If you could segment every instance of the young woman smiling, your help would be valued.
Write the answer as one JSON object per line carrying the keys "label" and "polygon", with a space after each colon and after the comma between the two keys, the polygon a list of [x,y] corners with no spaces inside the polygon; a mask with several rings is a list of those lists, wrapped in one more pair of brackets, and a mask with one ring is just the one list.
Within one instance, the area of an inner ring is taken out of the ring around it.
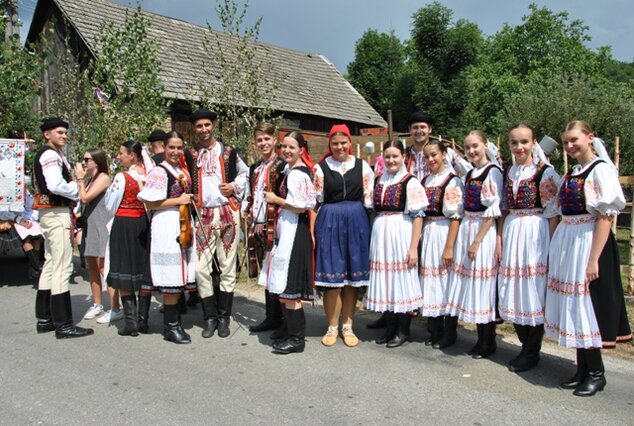
{"label": "young woman smiling", "polygon": [[422,179],[422,184],[425,189],[429,204],[425,211],[426,218],[424,222],[419,271],[423,300],[421,312],[427,319],[430,336],[425,343],[437,349],[442,349],[454,343],[456,330],[455,318],[447,316],[447,286],[454,255],[454,247],[461,219],[464,213],[463,200],[463,183],[456,175],[447,159],[447,149],[443,142],[432,140],[423,149],[430,174]]}
{"label": "young woman smiling", "polygon": [[475,168],[466,175],[464,195],[464,203],[465,215],[460,226],[456,242],[453,272],[450,276],[448,291],[448,314],[454,318],[449,319],[453,327],[458,319],[477,325],[478,339],[474,346],[468,353],[477,359],[488,357],[496,351],[495,332],[496,290],[497,264],[496,251],[497,239],[495,219],[501,216],[500,205],[500,197],[503,184],[502,174],[496,162],[494,150],[483,131],[473,130],[466,136],[464,143],[465,153]]}
{"label": "young woman smiling", "polygon": [[564,149],[569,156],[578,162],[564,178],[559,190],[558,204],[561,209],[562,219],[553,236],[550,246],[548,279],[545,312],[545,322],[546,334],[558,340],[560,346],[576,348],[577,370],[574,376],[559,386],[565,389],[575,389],[574,394],[578,396],[591,396],[605,387],[606,383],[600,348],[612,348],[619,342],[630,341],[632,337],[627,318],[621,279],[617,244],[610,225],[626,204],[618,178],[618,174],[601,141],[585,121],[571,121],[565,128],[561,136]]}
{"label": "young woman smiling", "polygon": [[305,316],[301,301],[313,300],[313,238],[311,234],[309,213],[316,204],[315,190],[312,181],[312,161],[307,150],[307,144],[302,134],[298,131],[293,131],[282,140],[281,147],[282,156],[287,163],[286,176],[280,187],[280,197],[273,192],[265,192],[266,203],[280,206],[274,245],[266,262],[263,266],[262,274],[266,277],[267,288],[270,293],[279,297],[286,323],[287,335],[286,339],[273,343],[273,350],[281,355],[304,351],[305,345]]}
{"label": "young woman smiling", "polygon": [[398,347],[410,340],[411,313],[419,310],[423,302],[418,271],[418,244],[420,239],[423,219],[428,202],[425,192],[419,181],[407,172],[404,163],[405,150],[401,141],[394,140],[384,143],[383,155],[385,160],[385,173],[377,178],[373,194],[374,206],[377,215],[373,225],[370,246],[370,277],[368,289],[364,302],[367,309],[377,312],[383,312],[386,318],[387,326],[385,334],[376,341],[377,344],[385,344],[389,348]]}
{"label": "young woman smiling", "polygon": [[164,339],[175,343],[184,344],[191,343],[190,337],[182,327],[177,303],[185,290],[193,291],[195,287],[195,238],[191,238],[191,246],[180,245],[181,220],[189,220],[191,225],[191,217],[181,218],[179,211],[180,205],[190,205],[193,198],[191,187],[191,178],[185,165],[183,146],[183,138],[177,131],[172,131],[167,134],[165,142],[165,160],[149,172],[145,185],[138,195],[138,199],[144,202],[147,209],[152,211],[151,230],[150,263],[152,286],[142,285],[141,295],[147,296],[153,290],[159,290],[163,297],[164,307]]}
{"label": "young woman smiling", "polygon": [[502,207],[506,217],[501,221],[502,231],[502,253],[498,281],[500,317],[506,321],[512,322],[522,346],[521,352],[509,364],[509,371],[520,372],[531,369],[539,362],[542,339],[544,332],[544,303],[547,273],[548,251],[551,236],[557,224],[556,197],[559,177],[544,155],[534,136],[533,128],[521,123],[510,130],[509,137],[509,146],[516,162],[505,171],[505,177]]}

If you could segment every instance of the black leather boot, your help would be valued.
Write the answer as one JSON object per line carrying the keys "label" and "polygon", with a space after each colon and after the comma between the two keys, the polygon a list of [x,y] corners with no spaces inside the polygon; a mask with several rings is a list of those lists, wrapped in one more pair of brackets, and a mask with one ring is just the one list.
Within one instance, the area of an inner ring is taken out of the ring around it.
{"label": "black leather boot", "polygon": [[443,334],[445,316],[440,316],[436,317],[427,317],[428,325],[428,329],[430,333],[429,337],[425,342],[426,346],[437,344],[440,340]]}
{"label": "black leather boot", "polygon": [[29,262],[30,267],[29,272],[29,278],[34,279],[38,279],[41,273],[42,267],[40,260],[40,255],[36,250],[32,249],[33,250],[26,251],[25,254]]}
{"label": "black leather boot", "polygon": [[520,372],[527,371],[535,367],[539,362],[540,358],[541,346],[544,333],[544,326],[542,325],[528,327],[528,332],[522,352],[516,360],[509,365],[509,370],[512,372]]}
{"label": "black leather boot", "polygon": [[201,334],[203,338],[208,338],[212,337],[215,331],[218,327],[218,313],[217,296],[215,295],[207,297],[201,299],[201,305],[202,305],[205,324]]}
{"label": "black leather boot", "polygon": [[607,383],[604,373],[604,367],[600,349],[593,349],[589,350],[585,350],[585,356],[588,372],[584,380],[575,390],[573,394],[577,396],[592,396],[604,389]]}
{"label": "black leather boot", "polygon": [[177,303],[176,305],[164,305],[164,340],[170,341],[179,344],[187,344],[191,343],[191,337],[183,330],[179,317],[179,307]]}
{"label": "black leather boot", "polygon": [[477,340],[473,347],[467,352],[467,354],[472,356],[478,353],[480,350],[482,346],[483,342],[483,324],[476,324]]}
{"label": "black leather boot", "polygon": [[559,388],[566,389],[574,389],[583,383],[588,373],[588,368],[586,364],[586,349],[576,349],[576,353],[577,369],[575,375],[566,381],[560,384]]}
{"label": "black leather boot", "polygon": [[258,324],[249,327],[249,331],[256,333],[266,331],[275,330],[281,326],[281,309],[279,299],[273,296],[265,289],[265,319]]}
{"label": "black leather boot", "polygon": [[227,292],[219,291],[218,296],[218,336],[222,338],[228,337],[231,333],[229,326],[232,309],[233,296],[233,292],[229,293]]}
{"label": "black leather boot", "polygon": [[149,333],[149,327],[148,323],[149,317],[149,312],[151,305],[151,295],[139,295],[138,300],[138,326],[137,328],[139,333],[145,334]]}
{"label": "black leather boot", "polygon": [[496,352],[497,347],[496,342],[496,324],[493,322],[485,324],[482,324],[482,344],[479,351],[471,356],[476,359],[482,359],[487,358]]}
{"label": "black leather boot", "polygon": [[122,336],[138,336],[138,318],[136,300],[136,295],[129,295],[127,296],[121,296],[121,302],[124,312],[124,327],[118,331],[118,334]]}
{"label": "black leather boot", "polygon": [[397,313],[396,315],[398,324],[398,330],[395,336],[387,342],[386,347],[389,348],[395,348],[400,346],[410,341],[410,333],[411,315],[408,313]]}
{"label": "black leather boot", "polygon": [[55,329],[51,315],[51,290],[38,290],[36,295],[35,312],[37,322],[36,327],[37,333],[44,333],[54,331]]}
{"label": "black leather boot", "polygon": [[367,324],[366,327],[369,329],[379,329],[387,327],[387,320],[384,313],[377,319]]}
{"label": "black leather boot", "polygon": [[435,349],[443,349],[451,346],[456,343],[457,337],[457,330],[458,318],[454,316],[446,316],[444,320],[444,329],[442,335],[438,341],[431,346]]}
{"label": "black leather boot", "polygon": [[305,316],[303,308],[295,310],[285,309],[288,332],[288,337],[286,340],[279,342],[275,342],[272,346],[275,353],[281,354],[300,353],[304,351],[305,347]]}
{"label": "black leather boot", "polygon": [[385,344],[389,341],[393,339],[397,332],[398,325],[398,321],[395,313],[393,312],[385,311],[382,316],[386,323],[386,329],[384,335],[376,340],[376,344]]}
{"label": "black leather boot", "polygon": [[280,327],[271,333],[270,339],[274,341],[282,341],[288,339],[288,329],[286,321],[286,314],[287,310],[284,304],[280,304],[281,314],[282,318]]}
{"label": "black leather boot", "polygon": [[182,293],[179,299],[178,304],[179,310],[179,314],[185,314],[189,311],[188,310],[186,302],[186,297],[185,293]]}
{"label": "black leather boot", "polygon": [[55,326],[56,339],[75,338],[91,335],[94,333],[93,329],[88,328],[84,328],[74,325],[72,315],[72,307],[71,303],[70,292],[67,292],[51,296],[51,309],[52,319]]}
{"label": "black leather boot", "polygon": [[196,307],[200,301],[200,298],[197,290],[194,292],[190,293],[187,299],[186,303],[188,307]]}
{"label": "black leather boot", "polygon": [[519,340],[521,344],[521,350],[519,354],[509,362],[508,368],[512,371],[511,369],[518,360],[522,358],[524,353],[526,350],[526,342],[528,337],[530,326],[517,324],[514,323],[513,325]]}

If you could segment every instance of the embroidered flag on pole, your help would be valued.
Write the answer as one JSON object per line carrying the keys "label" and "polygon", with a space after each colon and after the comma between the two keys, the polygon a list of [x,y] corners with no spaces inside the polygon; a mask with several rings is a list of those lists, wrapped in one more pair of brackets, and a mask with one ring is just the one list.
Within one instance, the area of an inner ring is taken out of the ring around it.
{"label": "embroidered flag on pole", "polygon": [[24,140],[12,139],[0,139],[0,211],[5,211],[22,212],[24,209],[24,161],[26,149],[26,144]]}

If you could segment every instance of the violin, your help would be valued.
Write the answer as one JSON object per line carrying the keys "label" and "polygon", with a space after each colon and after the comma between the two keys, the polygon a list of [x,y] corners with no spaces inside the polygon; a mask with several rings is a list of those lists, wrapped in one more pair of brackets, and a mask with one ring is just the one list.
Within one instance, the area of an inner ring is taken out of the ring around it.
{"label": "violin", "polygon": [[274,244],[276,224],[277,218],[277,206],[273,204],[267,204],[266,221],[266,237],[264,245],[265,247],[265,251],[271,251]]}
{"label": "violin", "polygon": [[[254,231],[255,227],[254,224],[251,224],[249,233],[247,239],[248,268],[249,266],[248,273],[249,278],[253,278],[257,277],[259,273],[258,252],[257,248],[258,246],[258,241]],[[247,200],[248,202],[247,211],[251,211],[253,204],[253,199],[250,195]]]}
{"label": "violin", "polygon": [[[180,245],[183,249],[191,247],[193,242],[192,234],[191,219],[191,215],[190,208],[189,204],[180,204],[179,207],[179,217],[180,231],[177,240]],[[184,189],[186,186],[186,178],[182,175],[177,178]]]}

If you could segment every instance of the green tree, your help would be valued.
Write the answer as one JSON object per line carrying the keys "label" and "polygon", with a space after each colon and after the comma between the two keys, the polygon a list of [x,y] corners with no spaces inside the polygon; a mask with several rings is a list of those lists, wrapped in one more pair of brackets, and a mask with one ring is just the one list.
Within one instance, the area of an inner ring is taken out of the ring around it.
{"label": "green tree", "polygon": [[413,19],[410,46],[411,55],[410,60],[416,62],[418,72],[416,78],[416,85],[413,99],[418,108],[428,110],[437,120],[436,130],[456,134],[464,128],[462,115],[468,96],[468,81],[466,72],[477,59],[482,43],[481,31],[476,24],[463,20],[453,21],[453,11],[437,2],[420,9],[413,14]]}
{"label": "green tree", "polygon": [[126,18],[121,26],[108,21],[101,26],[98,43],[99,48],[96,59],[90,64],[90,84],[105,93],[108,103],[103,105],[103,122],[102,145],[111,150],[116,149],[121,142],[129,138],[141,137],[150,133],[152,129],[162,124],[166,117],[166,101],[163,97],[164,87],[159,77],[161,66],[158,56],[159,44],[157,40],[149,35],[150,20],[143,15],[140,5],[131,13],[126,12]]}
{"label": "green tree", "polygon": [[405,57],[404,48],[400,40],[392,33],[381,33],[372,29],[365,32],[355,45],[355,58],[347,67],[349,81],[360,93],[373,108],[386,118],[388,109],[396,107],[394,100],[395,85],[405,63]]}
{"label": "green tree", "polygon": [[220,125],[219,130],[223,141],[241,150],[254,151],[251,145],[253,129],[262,120],[276,121],[272,105],[274,100],[276,85],[272,78],[272,63],[266,46],[257,42],[262,18],[257,19],[251,27],[245,25],[248,8],[247,1],[240,8],[235,0],[216,0],[216,12],[221,24],[221,32],[214,30],[208,22],[208,32],[203,42],[205,52],[201,75],[197,87],[192,89],[200,99],[200,104],[218,111]]}
{"label": "green tree", "polygon": [[[42,87],[40,81],[41,76],[46,66],[45,56],[40,51],[32,46],[22,47],[19,38],[15,37],[5,38],[5,21],[0,19],[0,137],[14,137],[24,130],[37,129],[38,118],[33,109],[33,104],[41,92]],[[0,2],[1,8],[4,2]],[[31,132],[28,136],[30,136],[35,132]]]}

